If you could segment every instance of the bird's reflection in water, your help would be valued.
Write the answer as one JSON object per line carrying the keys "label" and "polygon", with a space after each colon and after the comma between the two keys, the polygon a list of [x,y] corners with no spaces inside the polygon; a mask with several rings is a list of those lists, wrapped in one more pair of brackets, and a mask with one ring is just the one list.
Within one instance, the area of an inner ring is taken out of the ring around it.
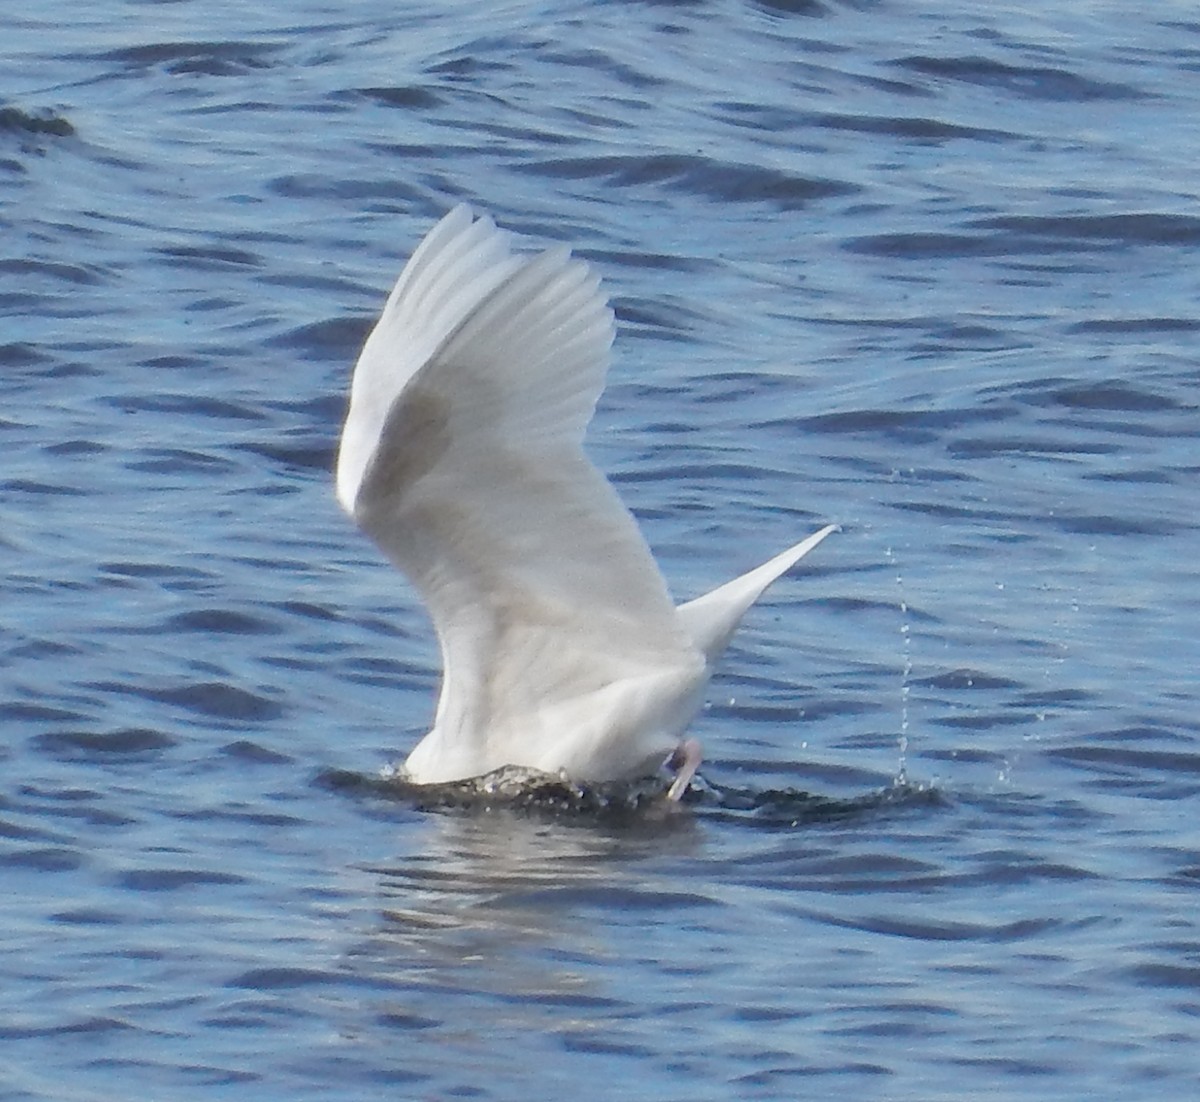
{"label": "bird's reflection in water", "polygon": [[405,1033],[419,1029],[421,1044],[410,1051],[408,1069],[417,1073],[430,1060],[428,1073],[444,1080],[448,1062],[462,1066],[460,1088],[473,1088],[468,1069],[475,1055],[494,1066],[505,1058],[504,1033],[520,1034],[526,1058],[531,1030],[552,1052],[599,1044],[607,1050],[642,1044],[634,1006],[622,994],[628,940],[637,939],[652,960],[678,932],[681,911],[693,912],[709,903],[672,880],[682,861],[702,848],[701,830],[692,817],[664,800],[662,809],[649,809],[621,824],[541,818],[520,811],[456,811],[427,814],[403,835],[408,852],[369,870],[378,877],[380,922],[353,950],[349,964],[374,987],[386,987],[378,1018]]}
{"label": "bird's reflection in water", "polygon": [[[755,887],[727,874],[744,839],[759,853],[767,831],[783,849],[807,845],[802,833],[812,825],[901,812],[938,803],[937,791],[900,783],[853,799],[834,800],[798,791],[700,788],[683,808],[658,792],[624,807],[600,801],[589,807],[571,806],[570,792],[506,808],[498,802],[438,801],[426,787],[414,792],[360,774],[328,774],[325,783],[366,797],[365,807],[384,815],[402,852],[364,869],[378,897],[366,932],[343,960],[373,995],[375,1020],[394,1035],[403,1070],[442,1095],[479,1093],[481,1067],[491,1078],[528,1076],[530,1058],[537,1059],[539,1088],[579,1090],[577,1052],[633,1056],[632,1066],[658,1065],[665,1075],[679,1072],[680,1049],[662,1039],[689,1021],[708,1021],[712,1011],[694,997],[696,982],[738,985],[743,964],[727,947],[756,936],[747,916],[761,917]],[[689,1050],[688,1067],[704,1082],[712,1056],[702,1043]]]}
{"label": "bird's reflection in water", "polygon": [[640,909],[650,911],[669,904],[676,893],[664,887],[663,865],[697,849],[701,832],[692,816],[662,799],[657,806],[643,807],[621,817],[557,814],[539,817],[524,810],[455,811],[429,815],[418,834],[421,848],[391,866],[377,869],[389,927],[394,932],[454,929],[482,932],[484,940],[533,937],[543,949],[553,933],[570,934],[588,911],[612,908],[618,896],[627,904],[644,895]]}

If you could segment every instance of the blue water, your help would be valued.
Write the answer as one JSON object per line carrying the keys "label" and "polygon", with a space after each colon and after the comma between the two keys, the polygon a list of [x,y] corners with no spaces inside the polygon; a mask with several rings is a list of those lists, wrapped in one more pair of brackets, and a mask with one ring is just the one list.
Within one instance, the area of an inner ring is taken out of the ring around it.
{"label": "blue water", "polygon": [[[96,2],[71,14],[8,13],[0,65],[0,886],[0,1100],[477,1098],[784,1099],[1117,1099],[1191,1096],[1200,1072],[1200,582],[1200,321],[1200,27],[1191,5],[834,2],[826,0],[199,3]],[[403,259],[437,216],[464,198],[526,235],[571,243],[603,272],[621,322],[612,377],[590,437],[592,454],[620,487],[681,599],[713,586],[831,520],[844,527],[750,617],[696,731],[714,797],[672,815],[422,809],[365,784],[426,730],[439,673],[431,633],[414,595],[335,508],[329,475],[351,362]]]}

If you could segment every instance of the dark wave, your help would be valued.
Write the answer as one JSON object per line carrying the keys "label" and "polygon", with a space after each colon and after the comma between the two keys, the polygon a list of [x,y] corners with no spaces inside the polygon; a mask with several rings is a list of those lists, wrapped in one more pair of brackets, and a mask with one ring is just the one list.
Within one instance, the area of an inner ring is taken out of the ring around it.
{"label": "dark wave", "polygon": [[912,55],[891,62],[898,68],[925,76],[945,79],[1004,90],[1026,99],[1055,102],[1125,101],[1147,99],[1147,92],[1122,82],[1089,78],[1067,68],[1007,63],[978,55],[954,57],[931,55]]}
{"label": "dark wave", "polygon": [[82,60],[119,64],[129,70],[160,68],[169,74],[223,77],[238,76],[272,66],[281,46],[273,43],[216,40],[145,43],[81,56]]}
{"label": "dark wave", "polygon": [[0,133],[11,133],[57,137],[69,137],[75,134],[75,127],[66,117],[47,109],[34,112],[29,112],[13,106],[1,106],[0,111]]}
{"label": "dark wave", "polygon": [[622,155],[564,158],[523,162],[515,166],[519,171],[554,178],[601,181],[609,186],[627,188],[661,185],[667,189],[726,202],[766,203],[784,210],[800,209],[816,200],[852,194],[859,190],[856,185],[843,181],[794,175],[762,166],[744,165],[695,156],[668,154],[652,154],[640,156]]}

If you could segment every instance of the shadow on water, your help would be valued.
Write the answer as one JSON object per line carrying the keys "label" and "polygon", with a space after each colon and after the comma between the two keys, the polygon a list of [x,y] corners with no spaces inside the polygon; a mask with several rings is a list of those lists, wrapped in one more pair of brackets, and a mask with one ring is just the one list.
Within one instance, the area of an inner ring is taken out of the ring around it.
{"label": "shadow on water", "polygon": [[635,783],[577,785],[560,777],[507,767],[479,778],[442,785],[413,785],[397,774],[369,774],[340,770],[324,770],[314,782],[329,790],[360,798],[388,801],[417,811],[486,814],[498,812],[524,814],[533,819],[574,825],[636,828],[670,822],[690,811],[702,820],[745,824],[778,829],[861,818],[881,813],[945,806],[947,798],[933,786],[902,781],[856,796],[835,798],[789,788],[783,789],[717,786],[697,776],[679,803],[666,799],[667,785],[658,777]]}

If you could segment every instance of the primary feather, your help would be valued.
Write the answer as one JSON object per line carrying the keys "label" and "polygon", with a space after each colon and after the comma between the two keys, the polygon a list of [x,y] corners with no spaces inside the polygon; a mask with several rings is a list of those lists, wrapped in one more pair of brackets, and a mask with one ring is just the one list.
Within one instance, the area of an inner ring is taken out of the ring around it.
{"label": "primary feather", "polygon": [[561,247],[531,257],[512,252],[509,236],[460,205],[431,230],[402,272],[355,368],[336,469],[340,503],[418,590],[431,613],[445,667],[434,724],[404,764],[410,780],[429,784],[471,778],[511,764],[565,775],[576,781],[607,781],[649,774],[671,754],[698,707],[713,665],[746,610],[766,586],[833,530],[828,527],[753,572],[677,610],[632,516],[582,450],[583,435],[602,391],[614,332],[612,313],[590,268]]}

